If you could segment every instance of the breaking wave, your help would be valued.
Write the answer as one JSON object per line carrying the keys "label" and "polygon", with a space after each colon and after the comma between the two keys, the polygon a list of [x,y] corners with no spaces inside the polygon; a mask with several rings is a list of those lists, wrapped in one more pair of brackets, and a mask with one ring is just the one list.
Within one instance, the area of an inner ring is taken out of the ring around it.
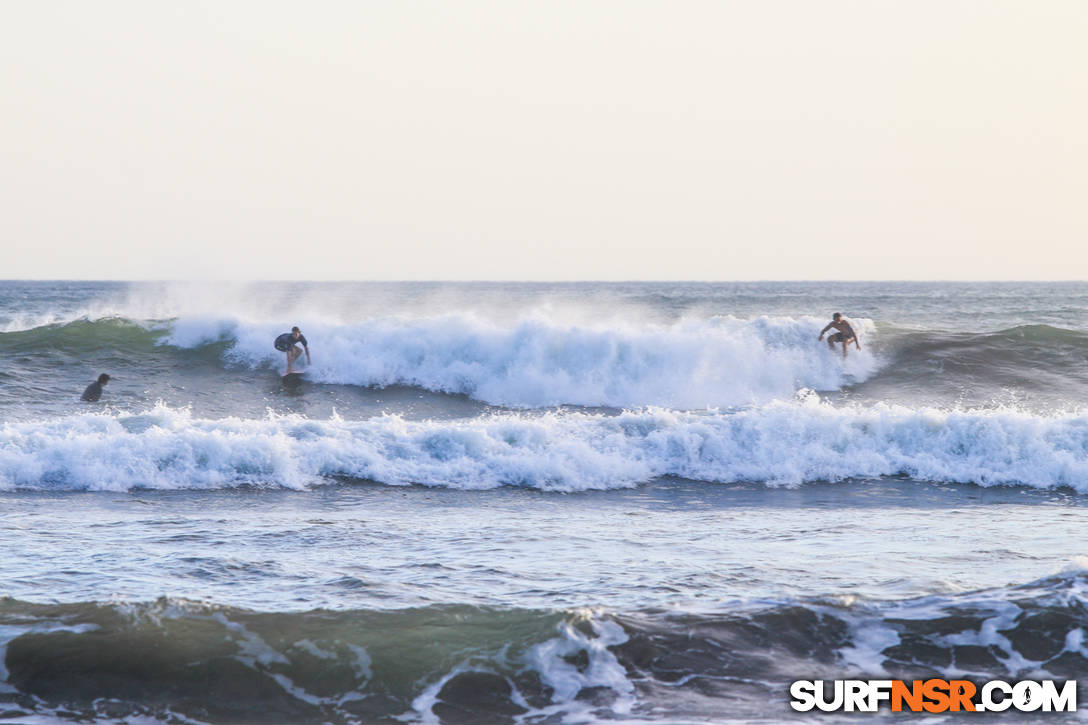
{"label": "breaking wave", "polygon": [[[833,390],[873,375],[880,363],[867,346],[844,362],[815,339],[821,323],[814,318],[760,318],[746,321],[725,317],[661,324],[562,324],[542,318],[523,319],[513,324],[499,324],[464,313],[441,317],[405,319],[383,318],[352,324],[315,323],[305,327],[315,359],[308,375],[313,382],[378,387],[406,385],[443,393],[462,394],[487,403],[524,409],[567,404],[623,408],[650,405],[687,409],[749,405],[792,396],[798,389]],[[79,355],[106,348],[136,355],[169,355],[173,351],[195,351],[220,357],[224,365],[255,369],[283,367],[284,359],[271,342],[284,329],[267,323],[244,323],[232,318],[193,317],[167,321],[140,321],[121,318],[84,319],[17,332],[0,333],[0,350],[28,352],[41,348]],[[870,321],[856,321],[865,339],[873,332]]]}
{"label": "breaking wave", "polygon": [[5,423],[0,429],[0,488],[123,490],[135,488],[191,489],[262,485],[302,488],[341,478],[362,479],[394,485],[418,484],[481,490],[505,485],[559,491],[629,487],[667,475],[709,482],[759,481],[774,485],[902,475],[925,481],[1070,488],[1088,493],[1088,414],[1035,415],[1015,410],[920,410],[888,405],[835,407],[813,396],[734,412],[694,413],[652,409],[610,415],[581,412],[505,413],[470,419],[413,422],[392,414],[358,421],[269,415],[266,419],[196,419],[187,411],[160,406],[141,414],[87,414],[40,422]]}
{"label": "breaking wave", "polygon": [[[562,325],[540,319],[525,320],[507,327],[468,316],[452,315],[447,317],[407,320],[381,319],[355,325],[333,327],[311,326],[307,330],[315,356],[310,378],[318,382],[372,386],[409,385],[440,392],[463,394],[488,403],[527,408],[567,404],[618,407],[653,405],[687,409],[754,404],[791,396],[799,389],[836,390],[848,380],[868,377],[878,364],[867,348],[844,363],[814,339],[820,327],[815,319],[767,318],[745,321],[724,317],[668,325],[594,326]],[[282,359],[269,342],[279,330],[268,326],[236,327],[227,359],[251,367],[282,365]],[[207,326],[178,323],[168,342],[183,347],[220,338],[222,323],[212,322]]]}

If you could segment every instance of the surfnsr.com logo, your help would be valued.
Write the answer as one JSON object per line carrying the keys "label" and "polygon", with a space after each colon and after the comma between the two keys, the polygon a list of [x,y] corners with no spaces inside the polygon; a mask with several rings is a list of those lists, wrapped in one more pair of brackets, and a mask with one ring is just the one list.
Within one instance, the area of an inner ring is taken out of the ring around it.
{"label": "surfnsr.com logo", "polygon": [[933,713],[956,712],[1001,712],[1011,709],[1022,712],[1075,712],[1077,708],[1077,681],[1069,680],[1059,685],[1053,680],[1008,682],[995,680],[978,685],[966,680],[929,679],[908,681],[898,680],[876,680],[794,681],[790,688],[791,706],[795,711],[806,712],[816,709],[823,711],[877,712],[885,702],[894,713],[904,711]]}

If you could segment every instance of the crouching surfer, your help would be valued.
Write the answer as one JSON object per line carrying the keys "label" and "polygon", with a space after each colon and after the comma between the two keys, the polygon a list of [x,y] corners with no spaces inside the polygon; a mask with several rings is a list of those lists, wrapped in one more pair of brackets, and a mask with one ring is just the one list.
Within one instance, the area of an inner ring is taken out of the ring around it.
{"label": "crouching surfer", "polygon": [[858,350],[861,350],[857,335],[848,321],[841,314],[837,312],[833,314],[832,320],[821,332],[817,341],[822,341],[825,333],[827,333],[829,329],[834,328],[838,331],[828,337],[828,345],[830,349],[834,350],[834,346],[837,342],[842,344],[842,351],[844,360],[847,356],[849,343],[853,342]]}
{"label": "crouching surfer", "polygon": [[[292,365],[302,354],[304,349],[306,357],[306,365],[310,365],[310,355],[306,338],[301,332],[298,326],[294,326],[290,333],[284,333],[280,335],[275,339],[274,344],[275,349],[285,353],[287,364],[285,375],[293,373]],[[298,344],[302,344],[302,349],[298,348]]]}

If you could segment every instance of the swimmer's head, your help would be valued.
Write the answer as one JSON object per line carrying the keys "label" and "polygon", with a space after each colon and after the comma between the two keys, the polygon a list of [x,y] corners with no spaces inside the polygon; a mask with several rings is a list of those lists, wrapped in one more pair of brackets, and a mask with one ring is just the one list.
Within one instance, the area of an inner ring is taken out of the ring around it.
{"label": "swimmer's head", "polygon": [[832,317],[834,321],[836,321],[840,320],[842,316],[841,313],[837,312],[835,313],[834,313]]}
{"label": "swimmer's head", "polygon": [[298,337],[301,333],[299,327],[296,326],[292,327],[291,332],[293,337]]}
{"label": "swimmer's head", "polygon": [[107,374],[103,373],[98,376],[97,380],[98,384],[103,385],[107,384],[111,377]]}

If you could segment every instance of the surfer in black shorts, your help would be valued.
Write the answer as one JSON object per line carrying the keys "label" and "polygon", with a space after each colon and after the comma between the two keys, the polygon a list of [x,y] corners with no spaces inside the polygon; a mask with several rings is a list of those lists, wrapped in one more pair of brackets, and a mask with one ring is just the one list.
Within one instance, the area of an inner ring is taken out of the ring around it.
{"label": "surfer in black shorts", "polygon": [[305,351],[308,366],[310,363],[310,356],[307,340],[296,325],[289,333],[283,333],[276,338],[274,343],[275,349],[286,353],[287,367],[285,374],[292,374],[292,363],[302,355],[303,350],[297,347],[297,343],[300,343]]}
{"label": "surfer in black shorts", "polygon": [[821,332],[817,341],[822,341],[825,333],[831,328],[835,328],[839,332],[833,334],[828,337],[828,344],[830,349],[834,350],[834,343],[842,343],[843,359],[847,357],[849,343],[852,341],[860,352],[861,348],[856,333],[852,327],[846,319],[842,317],[841,313],[837,312],[833,314],[833,319]]}

